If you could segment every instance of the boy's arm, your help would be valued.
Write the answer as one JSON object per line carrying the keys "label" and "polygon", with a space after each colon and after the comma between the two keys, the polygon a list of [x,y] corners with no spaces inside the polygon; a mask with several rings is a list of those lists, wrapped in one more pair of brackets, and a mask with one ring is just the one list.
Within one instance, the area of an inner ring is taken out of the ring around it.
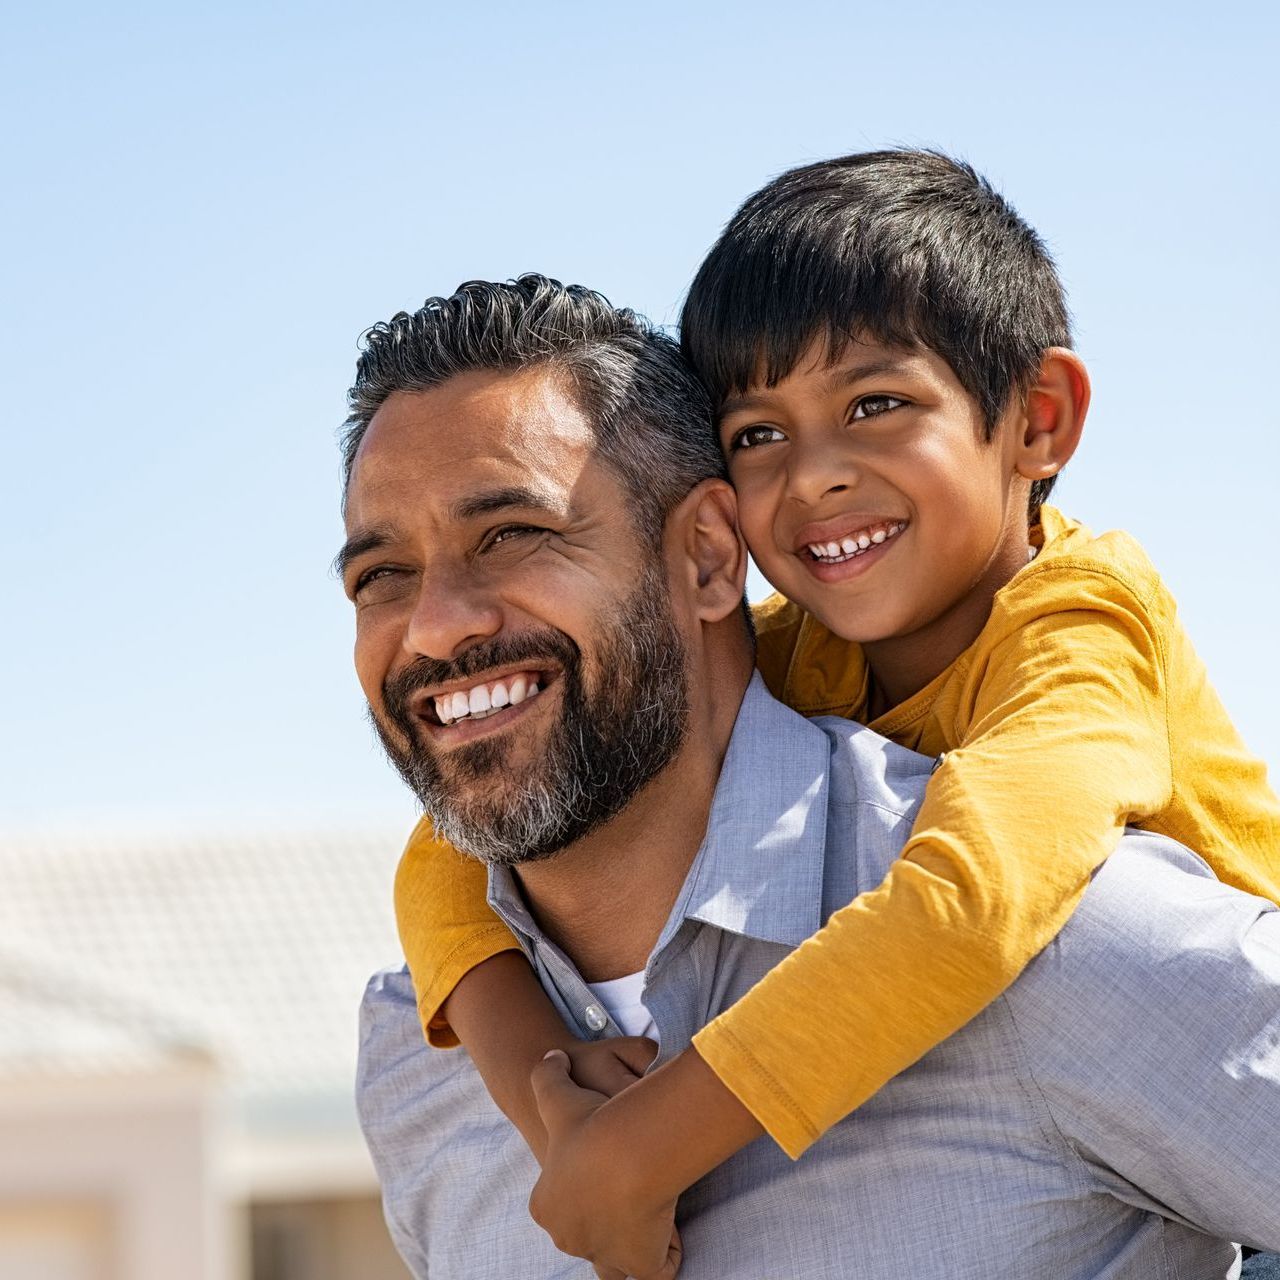
{"label": "boy's arm", "polygon": [[680,1241],[673,1233],[677,1194],[764,1132],[756,1120],[690,1048],[609,1101],[573,1083],[565,1057],[551,1052],[534,1070],[532,1084],[546,1136],[542,1173],[530,1201],[530,1212],[561,1251],[595,1262],[598,1275],[666,1280],[680,1267]]}
{"label": "boy's arm", "polygon": [[1113,849],[1125,824],[1164,809],[1172,792],[1163,638],[1144,601],[1117,577],[1069,572],[1029,601],[1026,617],[1012,616],[972,653],[975,681],[951,750],[931,780],[910,838],[881,884],[832,915],[824,927],[693,1039],[700,1055],[792,1157],[1002,994],[1069,918],[1094,872]]}
{"label": "boy's arm", "polygon": [[412,834],[396,875],[396,914],[402,945],[413,981],[422,1025],[428,1041],[441,1049],[464,1044],[495,1103],[519,1130],[536,1157],[542,1158],[546,1138],[530,1085],[530,1072],[550,1048],[560,1048],[571,1058],[576,1080],[608,1096],[632,1084],[653,1058],[653,1044],[631,1037],[591,1043],[579,1041],[566,1027],[540,985],[513,936],[487,905],[485,868],[437,838],[425,818]]}
{"label": "boy's arm", "polygon": [[544,1171],[544,1226],[569,1238],[631,1240],[638,1222],[754,1136],[741,1117],[749,1114],[794,1158],[826,1130],[997,998],[1067,921],[1097,867],[1114,848],[1127,819],[1163,809],[1172,793],[1161,638],[1144,605],[1124,584],[1106,579],[1091,592],[1072,586],[1071,604],[1012,626],[978,658],[985,666],[966,733],[931,781],[911,837],[880,886],[859,896],[693,1040],[695,1048],[565,1130]]}
{"label": "boy's arm", "polygon": [[397,870],[395,882],[395,911],[402,949],[412,976],[424,1033],[429,1043],[438,1048],[455,1048],[460,1040],[444,1013],[445,1002],[466,973],[487,959],[504,952],[519,952],[519,943],[487,904],[487,874],[481,863],[460,853],[435,835],[430,823],[424,816],[413,831]]}

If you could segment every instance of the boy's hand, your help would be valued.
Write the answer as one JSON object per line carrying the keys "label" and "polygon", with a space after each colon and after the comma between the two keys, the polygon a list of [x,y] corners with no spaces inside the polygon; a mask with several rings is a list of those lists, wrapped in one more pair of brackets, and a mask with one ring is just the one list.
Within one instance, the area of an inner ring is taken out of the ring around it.
{"label": "boy's hand", "polygon": [[[646,1280],[672,1280],[680,1267],[681,1247],[674,1223],[676,1199],[660,1204],[643,1203],[634,1180],[628,1177],[628,1165],[609,1141],[606,1119],[598,1114],[609,1100],[603,1091],[583,1089],[570,1076],[570,1057],[556,1049],[534,1068],[530,1081],[547,1134],[547,1146],[541,1174],[530,1199],[530,1214],[562,1252],[589,1260],[602,1280],[619,1280],[627,1275]],[[607,1067],[606,1073],[617,1079],[616,1069]]]}
{"label": "boy's hand", "polygon": [[640,1078],[656,1056],[657,1046],[654,1041],[639,1037],[612,1037],[597,1041],[576,1041],[565,1049],[570,1061],[570,1070],[573,1082],[584,1089],[599,1093],[611,1098]]}

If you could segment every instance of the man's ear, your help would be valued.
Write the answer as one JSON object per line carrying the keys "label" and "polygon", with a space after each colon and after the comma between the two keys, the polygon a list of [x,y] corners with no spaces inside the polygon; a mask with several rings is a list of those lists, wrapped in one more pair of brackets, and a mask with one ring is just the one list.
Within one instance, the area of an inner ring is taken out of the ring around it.
{"label": "man's ear", "polygon": [[1017,444],[1015,464],[1018,474],[1032,481],[1055,476],[1069,461],[1079,444],[1091,394],[1088,372],[1082,360],[1067,348],[1053,347],[1045,350],[1036,380],[1027,393],[1022,418],[1022,435]]}
{"label": "man's ear", "polygon": [[747,553],[737,526],[736,494],[724,480],[707,479],[696,486],[667,518],[671,572],[680,575],[697,617],[708,622],[720,621],[742,605],[747,569]]}

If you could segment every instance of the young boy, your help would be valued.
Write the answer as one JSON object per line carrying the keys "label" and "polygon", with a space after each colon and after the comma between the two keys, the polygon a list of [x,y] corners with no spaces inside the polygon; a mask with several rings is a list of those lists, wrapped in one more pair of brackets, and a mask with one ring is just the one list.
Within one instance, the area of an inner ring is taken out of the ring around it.
{"label": "young boy", "polygon": [[[1095,537],[1042,502],[1078,443],[1090,393],[1085,368],[1072,352],[1063,291],[1040,239],[972,169],[930,152],[863,154],[790,171],[747,200],[694,279],[682,320],[683,343],[719,405],[720,436],[739,497],[742,531],[759,566],[780,593],[756,611],[760,667],[773,693],[803,713],[852,716],[900,744],[941,758],[909,842],[883,885],[853,902],[661,1070],[572,1124],[557,1107],[536,1212],[563,1248],[628,1273],[674,1272],[662,1215],[687,1184],[764,1129],[793,1156],[998,996],[1060,929],[1126,823],[1166,834],[1200,852],[1226,882],[1280,899],[1280,807],[1209,686],[1164,587],[1138,546],[1122,533]],[[559,1024],[509,937],[484,905],[484,871],[433,842],[428,830],[412,840],[396,886],[401,931],[429,1040],[451,1044],[450,1023],[470,1049],[496,1098],[542,1157],[545,1141],[526,1078],[547,1048],[564,1048],[578,1082],[615,1095],[648,1060],[633,1041],[581,1045]],[[545,1099],[566,1063],[554,1058],[536,1072]]]}

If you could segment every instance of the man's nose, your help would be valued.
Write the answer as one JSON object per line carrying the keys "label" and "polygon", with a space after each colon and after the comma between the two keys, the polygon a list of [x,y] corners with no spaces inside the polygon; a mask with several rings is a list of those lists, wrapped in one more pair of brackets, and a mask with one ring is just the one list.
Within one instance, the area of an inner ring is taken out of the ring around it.
{"label": "man's nose", "polygon": [[503,612],[499,596],[485,584],[464,573],[437,572],[423,575],[418,595],[406,626],[402,642],[407,655],[412,658],[423,656],[441,660],[451,660],[478,641],[489,639],[502,629]]}
{"label": "man's nose", "polygon": [[792,443],[788,459],[787,496],[807,505],[815,505],[825,496],[855,487],[859,478],[859,467],[851,456],[842,431],[805,432],[806,438]]}

